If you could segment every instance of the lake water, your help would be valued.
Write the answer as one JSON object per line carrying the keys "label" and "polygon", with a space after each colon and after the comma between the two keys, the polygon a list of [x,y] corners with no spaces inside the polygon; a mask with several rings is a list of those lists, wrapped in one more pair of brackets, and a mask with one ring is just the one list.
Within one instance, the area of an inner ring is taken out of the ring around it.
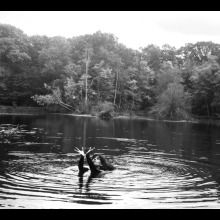
{"label": "lake water", "polygon": [[[180,122],[164,122],[135,119],[117,119],[103,120],[98,118],[55,114],[53,115],[0,115],[0,209],[11,208],[94,208],[100,209],[104,208],[113,209],[118,208],[131,209],[140,208],[146,209],[155,208],[220,208],[220,127],[216,125]],[[78,176],[78,161],[80,156],[74,151],[75,147],[82,148],[96,147],[94,153],[103,154],[117,169],[113,171],[109,171],[99,178],[90,178],[90,170],[81,177]]]}

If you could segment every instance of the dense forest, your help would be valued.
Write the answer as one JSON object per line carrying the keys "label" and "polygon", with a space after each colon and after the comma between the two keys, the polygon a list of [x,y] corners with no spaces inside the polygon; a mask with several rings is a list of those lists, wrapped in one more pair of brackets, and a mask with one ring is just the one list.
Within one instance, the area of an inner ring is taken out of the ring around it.
{"label": "dense forest", "polygon": [[138,50],[133,50],[118,42],[117,37],[112,34],[99,32],[70,38],[66,38],[61,36],[51,37],[37,35],[28,37],[21,29],[5,24],[0,24],[0,105],[29,106],[46,106],[49,112],[61,112],[97,114],[103,111],[115,113],[131,112],[136,113],[141,112],[145,115],[161,119],[186,119],[195,116],[214,116],[220,114],[220,45],[212,42],[206,42],[188,43],[178,49],[167,44],[161,47],[151,44]]}

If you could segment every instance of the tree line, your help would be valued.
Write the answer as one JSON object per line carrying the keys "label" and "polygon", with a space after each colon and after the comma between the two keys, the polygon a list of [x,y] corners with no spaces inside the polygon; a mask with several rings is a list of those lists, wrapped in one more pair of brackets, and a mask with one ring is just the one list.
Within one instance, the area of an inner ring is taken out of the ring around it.
{"label": "tree line", "polygon": [[206,116],[210,117],[220,113],[220,45],[210,41],[206,42],[188,43],[177,49],[167,44],[161,47],[151,44],[138,50],[131,49],[118,42],[117,37],[112,34],[99,32],[70,38],[66,38],[61,36],[51,37],[37,35],[28,36],[20,29],[7,24],[0,24],[0,105],[34,106],[46,106],[49,112],[71,112],[96,114],[101,111],[122,112],[142,112],[146,115],[161,119],[186,119],[193,116]]}

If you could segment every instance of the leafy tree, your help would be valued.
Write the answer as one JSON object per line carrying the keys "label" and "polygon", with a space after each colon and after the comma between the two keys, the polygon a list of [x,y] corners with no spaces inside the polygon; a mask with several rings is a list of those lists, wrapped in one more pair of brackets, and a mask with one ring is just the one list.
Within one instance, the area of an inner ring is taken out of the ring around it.
{"label": "leafy tree", "polygon": [[189,114],[191,110],[191,104],[190,100],[191,100],[190,94],[184,91],[184,86],[179,83],[178,81],[174,81],[174,82],[168,84],[168,85],[167,89],[158,96],[158,101],[152,108],[150,112],[151,115],[159,119],[187,119],[189,118]]}
{"label": "leafy tree", "polygon": [[141,58],[142,60],[146,61],[148,66],[155,71],[159,70],[160,68],[161,62],[162,64],[161,54],[161,50],[158,46],[151,44],[144,48],[141,48],[141,53],[142,51]]}
{"label": "leafy tree", "polygon": [[29,65],[31,58],[28,53],[28,49],[30,45],[27,35],[24,34],[23,31],[17,28],[10,25],[0,24],[0,59],[1,73],[1,77],[3,77],[1,85],[1,92],[3,96],[1,98],[0,103],[10,104],[14,101],[18,102],[28,98],[30,94],[29,90],[26,90],[29,86],[27,78],[28,78],[28,71]]}
{"label": "leafy tree", "polygon": [[105,63],[103,59],[99,64],[97,64],[93,67],[93,71],[95,71],[96,75],[93,79],[93,90],[96,91],[93,95],[96,97],[98,103],[99,101],[104,102],[105,100],[109,102],[110,102],[113,100],[114,96],[114,74],[112,73],[112,69],[105,65]]}
{"label": "leafy tree", "polygon": [[220,111],[220,73],[219,69],[220,59],[220,45],[212,42],[198,42],[194,44],[190,43],[178,49],[167,44],[161,47],[151,44],[139,51],[131,49],[120,43],[115,35],[98,31],[94,33],[71,38],[41,36],[37,35],[29,37],[21,30],[10,25],[0,24],[0,104],[11,104],[15,102],[21,105],[27,105],[44,104],[54,111],[67,111],[87,112],[92,111],[96,112],[103,109],[122,111],[135,111],[152,109],[151,113],[160,118],[186,118],[192,109],[191,113],[210,116]]}
{"label": "leafy tree", "polygon": [[193,70],[193,74],[190,78],[191,81],[193,86],[192,93],[193,91],[193,106],[195,113],[200,113],[200,114],[204,113],[204,109],[205,110],[208,117],[212,115],[213,111],[212,106],[219,106],[219,98],[217,98],[219,93],[219,80],[220,69],[219,64],[215,61],[210,60],[200,65],[202,66],[195,66]]}
{"label": "leafy tree", "polygon": [[161,52],[161,56],[162,62],[171,62],[172,64],[172,66],[174,66],[178,64],[177,58],[176,55],[176,48],[171,46],[168,44],[164,44],[162,47]]}
{"label": "leafy tree", "polygon": [[169,63],[164,63],[161,68],[159,72],[156,77],[156,81],[157,81],[155,89],[155,91],[157,95],[160,94],[166,90],[168,85],[171,83],[173,83],[175,81],[182,82],[181,71],[180,69],[175,67],[175,68]]}
{"label": "leafy tree", "polygon": [[64,38],[62,37],[54,37],[50,39],[50,41],[49,48],[43,48],[39,53],[38,61],[42,68],[41,72],[45,75],[52,77],[55,79],[60,76],[63,72],[65,66],[69,65],[71,63],[70,56],[69,42]]}
{"label": "leafy tree", "polygon": [[73,107],[63,102],[62,98],[62,94],[59,88],[59,87],[52,88],[52,87],[45,84],[45,88],[51,91],[52,93],[53,94],[41,95],[36,95],[32,97],[39,105],[44,105],[48,106],[52,105],[57,104],[68,110],[73,111],[74,111]]}
{"label": "leafy tree", "polygon": [[214,43],[210,41],[208,42],[198,42],[194,44],[190,43],[189,43],[177,50],[176,55],[177,53],[177,56],[181,57],[182,63],[182,65],[189,63],[189,62],[193,64],[194,65],[200,65],[204,62],[208,61],[209,54],[210,55],[218,55],[220,52],[220,45]]}
{"label": "leafy tree", "polygon": [[42,36],[38,35],[34,35],[29,37],[30,45],[29,49],[29,53],[31,57],[31,65],[34,66],[39,66],[38,59],[40,52],[44,49],[49,49],[50,45],[50,38],[44,35]]}

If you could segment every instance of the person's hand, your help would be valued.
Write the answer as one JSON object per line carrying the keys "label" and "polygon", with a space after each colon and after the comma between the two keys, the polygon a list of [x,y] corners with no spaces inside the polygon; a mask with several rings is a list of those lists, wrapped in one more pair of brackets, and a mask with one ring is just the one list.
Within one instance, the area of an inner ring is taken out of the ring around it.
{"label": "person's hand", "polygon": [[90,147],[86,154],[87,154],[94,150],[96,148],[92,148]]}
{"label": "person's hand", "polygon": [[84,150],[82,146],[82,150],[79,150],[76,146],[75,150],[76,152],[83,156],[87,155],[84,153]]}
{"label": "person's hand", "polygon": [[76,146],[75,150],[76,152],[83,156],[84,156],[94,150],[96,148],[91,148],[90,146],[89,150],[85,153],[84,154],[84,149],[82,146],[82,150],[79,150]]}

